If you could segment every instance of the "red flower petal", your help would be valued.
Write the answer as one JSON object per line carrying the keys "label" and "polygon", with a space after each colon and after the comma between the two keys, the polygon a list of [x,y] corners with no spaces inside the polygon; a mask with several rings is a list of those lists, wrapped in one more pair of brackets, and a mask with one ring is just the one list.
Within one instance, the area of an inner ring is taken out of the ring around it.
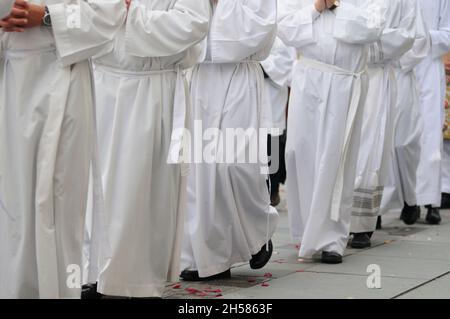
{"label": "red flower petal", "polygon": [[222,292],[221,289],[214,289],[208,288],[203,290],[204,292],[215,293],[220,293]]}
{"label": "red flower petal", "polygon": [[199,290],[194,288],[188,287],[190,288],[186,288],[185,291],[186,291],[190,294],[196,294],[202,292]]}
{"label": "red flower petal", "polygon": [[176,284],[171,287],[174,289],[180,289],[181,288],[181,284]]}
{"label": "red flower petal", "polygon": [[261,286],[264,287],[268,287],[271,286],[267,283],[262,283]]}

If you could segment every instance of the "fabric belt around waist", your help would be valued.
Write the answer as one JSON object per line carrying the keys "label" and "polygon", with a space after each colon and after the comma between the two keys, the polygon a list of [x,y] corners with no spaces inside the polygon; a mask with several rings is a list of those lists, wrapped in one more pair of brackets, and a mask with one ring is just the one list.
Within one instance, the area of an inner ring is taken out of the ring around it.
{"label": "fabric belt around waist", "polygon": [[344,143],[340,158],[338,173],[334,186],[331,209],[331,213],[330,218],[337,223],[340,219],[340,212],[342,200],[344,184],[345,164],[348,159],[350,142],[353,132],[355,124],[355,120],[358,110],[360,104],[363,87],[363,75],[366,74],[366,69],[359,72],[355,72],[343,69],[334,65],[328,64],[301,56],[298,61],[298,65],[317,70],[325,73],[329,73],[346,76],[353,77],[355,82],[354,83],[351,101],[347,112],[347,116],[345,134]]}
{"label": "fabric belt around waist", "polygon": [[9,49],[1,51],[0,56],[5,59],[8,60],[18,59],[22,59],[45,53],[49,53],[54,52],[56,53],[56,48],[54,47],[45,47],[47,48],[33,49]]}
{"label": "fabric belt around waist", "polygon": [[176,80],[173,116],[173,123],[171,138],[167,163],[172,164],[181,164],[181,176],[188,176],[190,169],[189,160],[190,162],[189,153],[190,143],[188,131],[190,127],[190,106],[189,89],[184,70],[179,65],[171,69],[140,71],[131,71],[104,65],[99,63],[94,63],[94,70],[119,77],[134,78],[141,78],[173,73],[177,76]]}

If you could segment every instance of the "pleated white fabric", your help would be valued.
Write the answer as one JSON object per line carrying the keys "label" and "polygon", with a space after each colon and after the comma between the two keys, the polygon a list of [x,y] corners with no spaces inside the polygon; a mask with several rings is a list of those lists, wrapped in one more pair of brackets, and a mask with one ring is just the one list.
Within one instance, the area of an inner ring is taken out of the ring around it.
{"label": "pleated white fabric", "polygon": [[412,0],[395,0],[389,2],[387,21],[381,39],[370,46],[368,76],[369,74],[369,87],[366,104],[364,108],[363,123],[355,186],[354,202],[352,211],[351,232],[356,233],[371,232],[375,231],[377,219],[380,209],[384,186],[388,184],[389,170],[394,142],[394,131],[395,107],[397,100],[397,84],[394,72],[394,65],[397,59],[412,48],[414,42],[416,25],[415,19],[416,15],[416,8]]}
{"label": "pleated white fabric", "polygon": [[421,140],[423,129],[423,121],[420,110],[420,105],[414,68],[429,54],[430,46],[430,38],[423,19],[422,13],[419,7],[419,2],[416,0],[416,33],[413,48],[403,55],[398,62],[394,64],[398,91],[395,112],[394,133],[395,131],[394,147],[392,151],[392,158],[389,167],[389,181],[384,190],[380,213],[383,214],[389,211],[397,211],[403,208],[405,202],[412,207],[417,204],[416,192],[417,176],[417,169],[419,164],[421,151]]}
{"label": "pleated white fabric", "polygon": [[[288,121],[288,134],[286,150],[288,205],[292,237],[295,242],[300,244],[299,257],[308,258],[321,251],[333,251],[343,254],[346,246],[350,229],[350,214],[352,206],[356,167],[362,121],[362,113],[367,91],[367,77],[364,72],[366,67],[368,44],[378,40],[381,34],[385,18],[386,3],[373,1],[369,5],[363,1],[342,1],[336,12],[325,11],[321,14],[315,10],[312,0],[297,1],[287,0],[280,13],[279,26],[279,35],[287,45],[296,47],[303,55],[294,69]],[[376,11],[371,5],[378,5]]]}
{"label": "pleated white fabric", "polygon": [[450,51],[450,2],[447,0],[440,0],[432,1],[420,0],[420,5],[426,26],[430,34],[432,47],[429,54],[415,69],[419,93],[421,114],[423,118],[424,128],[422,136],[420,161],[417,174],[417,184],[416,191],[418,204],[423,205],[431,205],[439,207],[441,202],[442,178],[442,155],[443,139],[442,128],[444,121],[443,108],[446,87],[445,72],[441,57],[445,54]]}
{"label": "pleated white fabric", "polygon": [[192,66],[205,53],[203,40],[207,33],[211,8],[208,0],[134,0],[131,5],[126,23],[115,38],[113,49],[109,53],[94,59],[96,91],[98,110],[98,135],[104,197],[104,212],[92,214],[91,230],[88,229],[89,282],[98,282],[98,291],[107,295],[137,297],[161,297],[167,282],[178,280],[180,266],[181,242],[183,238],[186,184],[181,165],[169,162],[174,128],[185,128],[189,120],[189,104],[188,87],[183,70]]}
{"label": "pleated white fabric", "polygon": [[442,168],[442,192],[445,193],[450,193],[450,141],[448,140],[444,140],[444,151]]}
{"label": "pleated white fabric", "polygon": [[[188,202],[184,244],[182,258],[182,269],[198,270],[200,277],[207,277],[227,270],[234,264],[240,262],[248,262],[272,236],[276,228],[278,217],[276,210],[270,206],[270,200],[266,182],[267,176],[260,173],[261,162],[240,163],[238,158],[256,147],[257,151],[263,153],[267,144],[267,135],[261,136],[258,132],[259,128],[269,129],[271,125],[271,109],[265,94],[265,87],[262,70],[258,62],[265,59],[269,53],[276,35],[276,1],[270,0],[229,1],[225,0],[213,5],[214,11],[213,19],[208,39],[208,53],[205,61],[194,69],[191,84],[191,90],[193,105],[193,119],[201,122],[204,130],[214,130],[217,135],[208,137],[209,142],[203,151],[218,156],[209,161],[196,161],[188,180]],[[226,149],[227,160],[221,160],[219,146],[222,141],[225,145],[226,129],[257,130],[237,153]]]}
{"label": "pleated white fabric", "polygon": [[276,129],[276,131],[272,132],[272,136],[281,135],[286,128],[287,123],[286,108],[288,100],[288,88],[290,85],[292,78],[292,72],[294,64],[297,58],[297,53],[295,48],[286,46],[278,37],[276,39],[271,52],[268,58],[260,63],[268,77],[265,81],[270,100],[272,112],[272,128]]}
{"label": "pleated white fabric", "polygon": [[[14,34],[1,33],[0,98],[0,298],[80,298],[80,282],[67,280],[71,270],[80,270],[83,236],[83,231],[89,176],[89,169],[94,150],[94,113],[93,94],[89,58],[106,47],[125,18],[126,7],[121,0],[110,0],[94,5],[82,1],[79,8],[82,20],[94,17],[96,22],[81,28],[69,29],[67,23],[67,7],[72,1],[48,0],[47,4],[52,15],[53,28],[40,27]],[[44,1],[31,1],[41,5]]]}

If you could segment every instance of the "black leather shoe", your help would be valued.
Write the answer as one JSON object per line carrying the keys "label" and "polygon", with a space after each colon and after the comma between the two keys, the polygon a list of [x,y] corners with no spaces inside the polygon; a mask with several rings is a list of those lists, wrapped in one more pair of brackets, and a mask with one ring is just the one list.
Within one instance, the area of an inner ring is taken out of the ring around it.
{"label": "black leather shoe", "polygon": [[380,216],[378,216],[376,226],[376,230],[381,230],[382,228],[382,217]]}
{"label": "black leather shoe", "polygon": [[426,218],[427,223],[431,224],[432,225],[436,225],[440,224],[441,220],[441,218],[440,213],[438,208],[434,208],[429,206],[427,208],[428,210]]}
{"label": "black leather shoe", "polygon": [[401,218],[406,225],[411,225],[415,224],[420,217],[420,207],[416,205],[414,206],[410,206],[406,203],[404,203],[404,206],[402,210],[401,217]]}
{"label": "black leather shoe", "polygon": [[264,267],[269,261],[272,255],[273,249],[273,245],[271,240],[269,240],[268,245],[268,250],[266,247],[266,243],[257,254],[253,255],[251,260],[250,261],[250,267],[253,269],[260,269]]}
{"label": "black leather shoe", "polygon": [[101,299],[104,295],[98,292],[97,291],[97,283],[93,283],[95,284],[90,284],[84,285],[82,286],[81,299]]}
{"label": "black leather shoe", "polygon": [[441,205],[441,209],[450,209],[450,194],[448,193],[442,193]]}
{"label": "black leather shoe", "polygon": [[199,282],[206,281],[210,281],[223,279],[227,279],[231,278],[231,273],[230,269],[227,270],[221,273],[207,277],[200,277],[198,271],[186,270],[182,271],[181,275],[180,273],[180,278],[185,281],[189,281],[193,282],[197,281]]}
{"label": "black leather shoe", "polygon": [[352,240],[351,245],[352,248],[358,249],[362,249],[367,248],[371,246],[370,235],[367,233],[355,233]]}
{"label": "black leather shoe", "polygon": [[342,256],[339,254],[335,252],[329,252],[323,251],[322,253],[321,262],[325,264],[338,264],[342,263]]}

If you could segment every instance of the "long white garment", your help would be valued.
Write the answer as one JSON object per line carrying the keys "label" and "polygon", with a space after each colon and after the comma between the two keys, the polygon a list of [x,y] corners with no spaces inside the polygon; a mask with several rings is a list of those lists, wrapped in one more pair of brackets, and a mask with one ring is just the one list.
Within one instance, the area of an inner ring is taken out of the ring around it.
{"label": "long white garment", "polygon": [[265,81],[270,100],[272,112],[272,128],[276,129],[276,131],[272,132],[272,135],[281,135],[286,128],[286,108],[288,100],[288,87],[290,86],[292,71],[297,55],[295,48],[287,46],[277,37],[268,58],[260,63],[268,77]]}
{"label": "long white garment", "polygon": [[429,53],[431,44],[429,34],[424,22],[418,0],[416,0],[416,32],[413,48],[403,55],[394,65],[398,91],[395,112],[394,135],[395,133],[394,146],[392,150],[392,156],[389,167],[389,181],[383,192],[383,196],[380,213],[383,214],[391,210],[399,210],[403,208],[405,201],[408,205],[413,206],[417,204],[416,194],[417,174],[417,169],[419,164],[421,151],[421,140],[423,129],[423,120],[420,111],[420,105],[416,82],[416,78],[414,74],[414,69]]}
{"label": "long white garment", "polygon": [[369,78],[369,86],[366,105],[364,107],[363,121],[355,184],[355,190],[350,232],[355,233],[371,232],[375,231],[377,219],[380,210],[383,188],[388,182],[392,151],[394,143],[394,130],[395,108],[397,100],[397,84],[394,72],[394,62],[412,48],[415,38],[416,20],[415,22],[416,12],[415,0],[390,0],[388,10],[386,25],[380,40],[370,45],[368,74]]}
{"label": "long white garment", "polygon": [[184,69],[192,67],[204,52],[202,41],[207,35],[211,8],[208,0],[134,0],[129,10],[127,22],[115,38],[114,47],[109,53],[94,60],[97,103],[100,162],[104,190],[105,208],[103,215],[93,214],[90,248],[89,282],[98,281],[98,291],[107,295],[139,297],[161,297],[167,281],[177,281],[179,274],[179,264],[183,231],[184,197],[186,186],[180,165],[167,163],[173,130],[180,123],[184,127],[189,110],[188,87],[184,77]]}
{"label": "long white garment", "polygon": [[[89,58],[104,48],[112,39],[118,28],[125,18],[126,9],[122,0],[81,2],[78,8],[82,28],[68,28],[68,7],[73,1],[47,0],[53,23],[53,28],[38,27],[22,33],[1,33],[2,57],[0,61],[0,270],[0,298],[80,298],[80,283],[76,276],[80,273],[84,219],[89,176],[89,169],[93,151],[94,132],[93,127],[94,105]],[[68,274],[74,274],[73,280],[68,280]],[[45,1],[31,1],[40,4]]]}
{"label": "long white garment", "polygon": [[335,12],[327,11],[320,13],[316,11],[312,0],[288,0],[280,13],[279,26],[279,35],[287,45],[296,47],[303,55],[294,69],[288,121],[288,135],[286,149],[288,204],[291,232],[294,241],[301,244],[299,256],[303,258],[309,258],[319,251],[333,251],[343,254],[346,246],[350,229],[350,217],[362,120],[362,112],[367,90],[367,77],[364,71],[366,67],[368,44],[376,41],[380,38],[385,18],[385,1],[373,1],[367,2],[355,0],[341,1],[341,5]]}
{"label": "long white garment", "polygon": [[422,145],[420,161],[417,174],[417,185],[416,189],[417,197],[417,201],[419,205],[431,205],[439,207],[441,202],[441,178],[442,144],[443,139],[442,128],[444,120],[443,111],[446,84],[445,79],[445,72],[441,57],[450,50],[450,1],[446,0],[436,0],[432,1],[420,0],[420,5],[425,22],[430,33],[432,47],[429,55],[415,68],[420,99],[421,109],[424,125],[424,130],[422,136]]}
{"label": "long white garment", "polygon": [[[262,154],[266,154],[267,135],[258,134],[259,128],[270,128],[270,106],[264,92],[264,81],[261,67],[258,61],[264,60],[269,54],[276,35],[276,0],[220,0],[217,5],[213,4],[214,14],[208,38],[208,50],[206,60],[194,69],[191,85],[194,121],[201,121],[208,144],[204,149],[206,153],[215,153],[219,157],[196,162],[188,179],[188,202],[184,244],[182,256],[182,269],[198,270],[200,277],[207,277],[227,270],[235,263],[249,261],[274,233],[278,219],[277,211],[270,206],[269,193],[266,184],[267,175],[261,174],[261,163],[239,163],[239,157],[255,148],[265,147]],[[241,144],[237,153],[226,149],[227,160],[221,160],[219,144],[231,141],[225,141],[226,129],[257,130],[245,144]],[[216,137],[208,136],[207,130],[217,132]]]}
{"label": "long white garment", "polygon": [[443,167],[442,172],[442,192],[447,194],[450,193],[450,141],[448,140],[444,140],[444,151],[442,167]]}
{"label": "long white garment", "polygon": [[11,11],[15,0],[2,0],[2,3],[0,3],[0,19],[4,18],[9,15]]}

